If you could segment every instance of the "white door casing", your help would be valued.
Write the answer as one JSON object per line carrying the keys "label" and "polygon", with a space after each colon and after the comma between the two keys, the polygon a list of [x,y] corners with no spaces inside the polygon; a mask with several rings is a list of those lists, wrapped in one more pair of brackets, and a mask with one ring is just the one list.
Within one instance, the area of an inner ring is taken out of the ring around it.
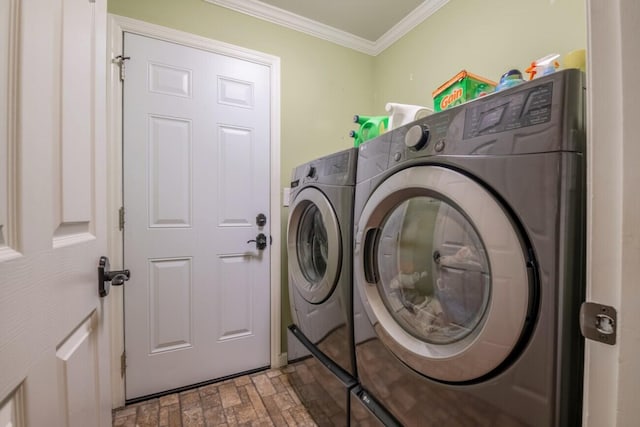
{"label": "white door casing", "polygon": [[128,58],[124,94],[123,140],[125,229],[124,236],[125,265],[135,274],[125,290],[125,346],[127,354],[126,390],[128,400],[270,365],[269,247],[258,249],[254,240],[259,233],[270,236],[270,217],[262,227],[257,224],[257,215],[269,213],[269,68],[263,65],[181,45],[127,33],[124,40],[124,54]]}
{"label": "white door casing", "polygon": [[640,84],[635,74],[640,64],[639,44],[637,40],[638,24],[640,20],[640,3],[635,0],[613,0],[605,2],[588,0],[586,4],[587,16],[587,123],[588,127],[587,164],[587,300],[615,307],[618,311],[617,344],[613,346],[588,340],[585,345],[585,378],[583,416],[583,425],[588,427],[611,426],[632,426],[638,423],[638,378],[640,367],[637,356],[640,351],[640,321],[637,308],[640,304],[637,282],[637,267],[640,237],[640,206],[637,194],[637,184],[640,180],[640,146],[638,142],[638,127]]}
{"label": "white door casing", "polygon": [[0,147],[2,162],[0,185],[1,228],[0,255],[0,400],[5,408],[11,408],[11,419],[19,426],[111,426],[111,403],[109,369],[109,298],[99,299],[97,273],[98,258],[106,252],[105,50],[106,42],[106,1],[72,0],[2,0],[1,41],[4,45],[0,52],[6,73],[0,75],[3,124]]}

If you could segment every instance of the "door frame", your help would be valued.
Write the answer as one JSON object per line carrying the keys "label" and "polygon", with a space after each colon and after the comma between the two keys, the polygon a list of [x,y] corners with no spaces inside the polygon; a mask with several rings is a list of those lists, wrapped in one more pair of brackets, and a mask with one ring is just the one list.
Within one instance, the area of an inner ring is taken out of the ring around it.
{"label": "door frame", "polygon": [[[122,84],[120,77],[120,69],[113,62],[114,58],[123,53],[123,33],[128,32],[236,58],[267,66],[270,70],[270,197],[269,215],[271,219],[271,235],[276,237],[273,241],[270,252],[270,316],[271,320],[270,347],[271,368],[280,367],[286,358],[281,355],[281,322],[280,318],[281,306],[281,243],[278,237],[281,233],[280,192],[281,185],[280,178],[280,58],[275,56],[252,50],[185,32],[117,15],[108,14],[108,59],[112,66],[109,67],[107,80],[107,144],[108,148],[107,171],[107,200],[108,252],[114,269],[123,268],[123,233],[119,228],[119,210],[123,203],[122,158],[122,113],[123,109]],[[121,367],[121,357],[124,352],[124,314],[123,287],[113,287],[111,299],[111,364],[112,398],[114,407],[123,406],[125,401],[125,386],[124,377]]]}

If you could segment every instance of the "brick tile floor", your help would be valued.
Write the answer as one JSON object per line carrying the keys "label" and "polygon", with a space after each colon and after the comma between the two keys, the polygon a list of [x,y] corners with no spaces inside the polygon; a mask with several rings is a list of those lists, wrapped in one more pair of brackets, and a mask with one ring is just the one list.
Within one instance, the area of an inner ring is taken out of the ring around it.
{"label": "brick tile floor", "polygon": [[127,406],[113,411],[113,427],[200,427],[223,426],[290,426],[317,426],[291,386],[290,378],[296,374],[297,365],[290,365],[281,369],[269,370],[146,401]]}

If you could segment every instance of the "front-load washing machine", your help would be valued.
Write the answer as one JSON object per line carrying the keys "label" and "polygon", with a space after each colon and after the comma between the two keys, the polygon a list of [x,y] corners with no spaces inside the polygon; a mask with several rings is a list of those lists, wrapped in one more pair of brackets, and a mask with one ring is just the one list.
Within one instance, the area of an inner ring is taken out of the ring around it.
{"label": "front-load washing machine", "polygon": [[[356,345],[357,369],[361,388],[405,426],[580,426],[584,345],[579,326],[579,308],[584,297],[585,177],[584,76],[577,70],[565,70],[433,115],[394,130],[360,146],[355,200],[354,299],[360,298],[376,336]],[[370,400],[353,393],[352,405],[368,406]]]}
{"label": "front-load washing machine", "polygon": [[308,162],[294,169],[292,175],[287,236],[289,287],[289,295],[293,324],[289,328],[295,337],[314,356],[301,362],[298,371],[302,369],[308,373],[307,379],[294,377],[292,384],[318,425],[347,425],[349,414],[349,391],[355,384],[355,357],[353,340],[352,267],[353,227],[353,204],[357,154],[357,149],[352,148]]}

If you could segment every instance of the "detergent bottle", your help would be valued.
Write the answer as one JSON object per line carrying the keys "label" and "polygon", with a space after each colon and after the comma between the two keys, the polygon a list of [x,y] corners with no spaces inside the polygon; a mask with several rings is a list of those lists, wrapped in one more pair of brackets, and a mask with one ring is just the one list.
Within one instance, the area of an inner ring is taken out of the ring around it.
{"label": "detergent bottle", "polygon": [[352,122],[360,124],[360,127],[358,131],[351,131],[350,135],[354,140],[354,146],[357,147],[362,143],[366,141],[374,138],[385,132],[387,129],[389,117],[387,116],[367,116],[355,115]]}
{"label": "detergent bottle", "polygon": [[426,107],[417,105],[394,103],[388,102],[385,107],[386,111],[390,114],[388,125],[388,130],[394,129],[428,115],[434,111]]}
{"label": "detergent bottle", "polygon": [[499,83],[496,87],[495,91],[498,92],[505,89],[515,86],[524,82],[523,77],[522,79],[522,74],[519,70],[515,69],[511,69],[503,74],[500,79]]}

